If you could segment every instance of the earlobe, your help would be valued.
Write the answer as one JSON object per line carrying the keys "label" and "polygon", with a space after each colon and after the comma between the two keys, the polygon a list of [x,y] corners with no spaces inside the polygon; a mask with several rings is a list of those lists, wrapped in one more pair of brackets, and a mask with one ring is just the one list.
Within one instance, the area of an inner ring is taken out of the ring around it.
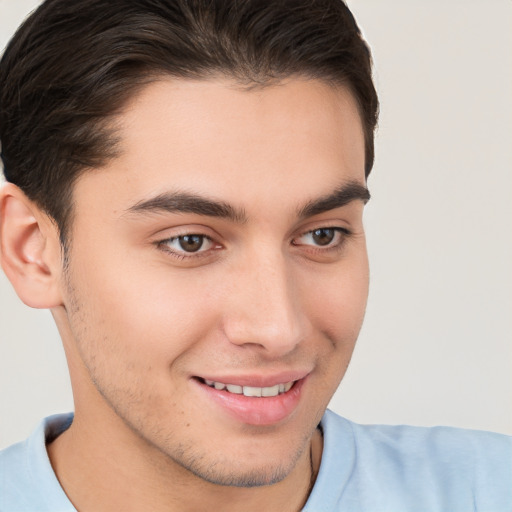
{"label": "earlobe", "polygon": [[30,307],[39,308],[54,308],[62,303],[60,291],[61,261],[61,252],[57,228],[45,214],[16,186],[10,183],[5,183],[0,189],[0,262],[7,276],[21,300]]}

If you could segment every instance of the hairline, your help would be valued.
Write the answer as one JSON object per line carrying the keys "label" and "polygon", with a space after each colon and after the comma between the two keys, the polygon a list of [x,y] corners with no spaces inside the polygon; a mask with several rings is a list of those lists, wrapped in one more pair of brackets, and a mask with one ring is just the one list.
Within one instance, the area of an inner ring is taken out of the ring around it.
{"label": "hairline", "polygon": [[118,121],[127,111],[132,103],[150,86],[159,82],[169,81],[182,82],[220,82],[236,91],[249,92],[261,91],[271,87],[275,87],[294,80],[315,81],[323,84],[334,90],[342,88],[349,93],[350,97],[354,102],[360,119],[366,146],[366,133],[361,105],[358,97],[348,80],[344,80],[318,76],[305,72],[296,72],[279,76],[269,76],[267,80],[255,81],[238,77],[234,73],[224,72],[220,70],[209,70],[188,76],[176,75],[164,71],[152,70],[145,79],[134,83],[126,91],[126,97],[117,110],[104,117],[98,122],[98,126],[104,131],[105,141],[112,141],[114,149],[114,154],[106,159],[99,167],[91,167],[83,166],[78,170],[70,184],[68,210],[65,216],[65,224],[61,227],[54,218],[47,212],[56,224],[59,235],[64,264],[69,265],[69,253],[72,243],[72,238],[71,234],[76,212],[74,206],[74,189],[83,174],[90,172],[101,172],[105,166],[121,156],[123,152],[122,147],[123,140],[120,136],[121,130]]}

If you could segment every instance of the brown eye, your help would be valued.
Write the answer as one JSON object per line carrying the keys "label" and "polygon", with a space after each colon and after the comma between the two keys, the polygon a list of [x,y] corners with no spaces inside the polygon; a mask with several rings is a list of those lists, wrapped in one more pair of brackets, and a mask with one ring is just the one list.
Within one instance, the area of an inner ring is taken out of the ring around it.
{"label": "brown eye", "polygon": [[221,246],[213,241],[208,235],[191,233],[193,234],[185,234],[165,239],[155,243],[158,247],[168,254],[180,260],[188,260],[192,261],[196,258],[211,256],[213,255],[213,250],[222,248]]}
{"label": "brown eye", "polygon": [[336,233],[336,229],[326,228],[321,228],[311,232],[311,237],[315,244],[319,246],[325,246],[330,244],[334,240]]}
{"label": "brown eye", "polygon": [[350,235],[349,231],[347,229],[339,227],[325,227],[306,232],[299,237],[293,240],[293,245],[300,246],[308,246],[328,249],[342,246],[344,242]]}
{"label": "brown eye", "polygon": [[186,252],[196,252],[200,250],[203,246],[205,239],[204,235],[186,235],[178,237],[178,241],[180,248]]}

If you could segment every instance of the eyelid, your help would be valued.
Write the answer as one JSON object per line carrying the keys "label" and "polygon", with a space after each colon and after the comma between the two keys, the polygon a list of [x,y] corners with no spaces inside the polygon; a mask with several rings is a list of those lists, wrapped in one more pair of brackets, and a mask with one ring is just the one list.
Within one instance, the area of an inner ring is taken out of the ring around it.
{"label": "eyelid", "polygon": [[[171,242],[179,241],[181,238],[188,237],[199,237],[203,239],[202,241],[203,243],[200,248],[196,251],[186,251],[185,249],[176,247],[171,250],[180,254],[189,255],[197,254],[206,252],[211,249],[214,244],[213,240],[208,236],[196,233],[190,233],[190,234],[174,236],[160,242],[160,243],[169,247]],[[207,240],[210,246],[205,248],[202,247]]]}
{"label": "eyelid", "polygon": [[[343,243],[343,240],[352,235],[351,230],[345,227],[340,226],[324,225],[319,225],[319,226],[311,228],[301,232],[300,234],[292,239],[292,244],[297,246],[304,245],[310,245],[313,247],[321,249],[323,246],[326,250],[342,243]],[[329,244],[325,246],[310,244],[303,244],[295,243],[295,241],[307,235],[310,235],[319,230],[332,230],[336,232],[336,234],[341,235],[342,240],[337,244]]]}
{"label": "eyelid", "polygon": [[[167,254],[177,259],[184,260],[191,260],[195,258],[206,258],[211,255],[215,250],[223,248],[221,244],[217,242],[214,236],[205,233],[209,229],[199,226],[187,226],[178,228],[167,236],[162,236],[156,237],[153,243],[161,250]],[[199,236],[210,242],[210,247],[203,249],[202,247],[198,250],[194,252],[188,252],[182,249],[170,247],[170,242],[175,241],[186,236]]]}
{"label": "eyelid", "polygon": [[[214,256],[217,251],[224,248],[222,244],[217,241],[218,236],[207,234],[205,233],[211,230],[203,226],[180,226],[167,236],[160,236],[152,242],[155,245],[162,251],[176,259],[190,262],[203,260],[207,261]],[[314,253],[327,255],[328,253],[341,250],[353,232],[346,227],[338,225],[331,225],[328,223],[321,223],[299,232],[299,234],[291,239],[290,243],[298,249],[305,251],[312,254]],[[170,242],[175,241],[184,236],[198,236],[203,238],[209,242],[209,246],[205,249],[201,248],[194,252],[189,252],[180,248],[174,248],[170,246]],[[335,231],[334,239],[325,245],[310,243],[305,243],[298,241],[302,238],[308,235],[312,235],[316,230],[330,230]]]}

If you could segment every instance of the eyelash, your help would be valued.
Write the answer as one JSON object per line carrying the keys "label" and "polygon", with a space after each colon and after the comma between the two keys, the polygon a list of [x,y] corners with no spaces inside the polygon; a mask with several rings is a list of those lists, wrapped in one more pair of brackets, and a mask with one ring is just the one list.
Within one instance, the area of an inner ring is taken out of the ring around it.
{"label": "eyelash", "polygon": [[[176,259],[181,260],[205,257],[209,255],[216,245],[213,239],[207,235],[196,233],[185,233],[162,240],[155,243],[160,249],[169,254]],[[296,247],[310,247],[310,251],[317,253],[322,253],[326,254],[332,251],[338,251],[342,249],[346,241],[352,234],[348,229],[340,227],[320,227],[312,230],[308,230],[292,240],[292,245]],[[314,233],[322,231],[334,231],[334,237],[339,239],[337,243],[328,242],[325,246],[317,245],[296,243],[297,240],[309,235],[314,236]],[[171,242],[175,242],[186,237],[198,237],[202,239],[201,247],[195,252],[188,252],[184,250],[180,251],[172,249],[168,246]],[[201,250],[205,240],[209,242],[214,246],[211,249]],[[218,249],[221,246],[217,245]]]}
{"label": "eyelash", "polygon": [[[190,259],[194,258],[205,257],[213,249],[205,250],[201,250],[205,240],[215,245],[215,243],[212,238],[206,235],[198,233],[186,233],[184,234],[168,238],[157,242],[157,246],[162,250],[179,260]],[[201,246],[199,250],[195,252],[188,252],[184,250],[180,251],[172,249],[169,246],[170,243],[184,238],[187,237],[200,237],[202,241]]]}
{"label": "eyelash", "polygon": [[[324,253],[324,252],[341,249],[344,245],[348,237],[350,237],[351,233],[348,229],[339,227],[322,227],[307,231],[292,241],[293,246],[309,246],[313,250]],[[333,231],[334,235],[333,236],[338,238],[337,244],[330,241],[324,246],[320,245],[299,244],[294,241],[300,239],[307,236],[316,236],[314,234],[322,231]]]}

